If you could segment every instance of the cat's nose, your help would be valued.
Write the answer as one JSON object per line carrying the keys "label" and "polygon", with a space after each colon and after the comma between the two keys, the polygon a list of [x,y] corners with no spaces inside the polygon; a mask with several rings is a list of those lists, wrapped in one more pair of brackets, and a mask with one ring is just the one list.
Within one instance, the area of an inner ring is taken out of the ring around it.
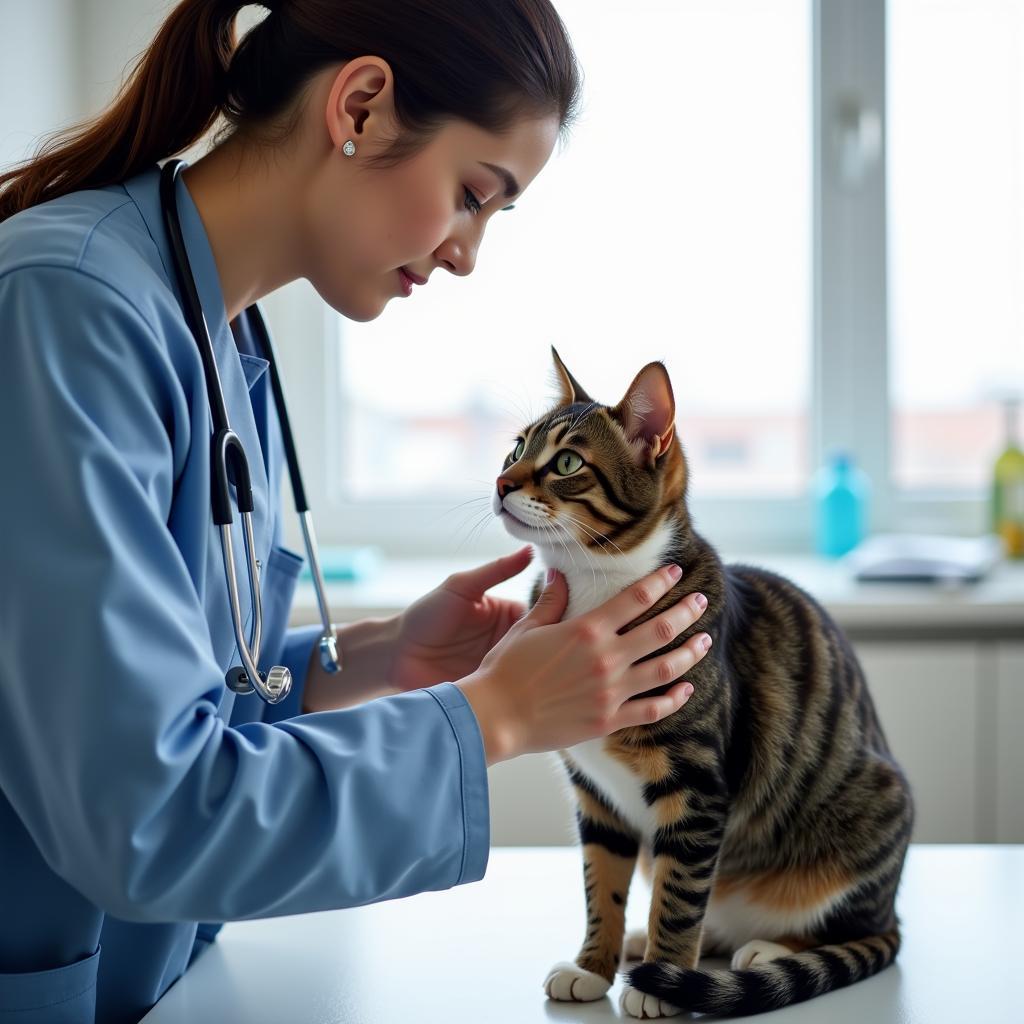
{"label": "cat's nose", "polygon": [[508,478],[502,477],[497,478],[497,490],[500,498],[504,498],[510,492],[517,489],[521,486]]}

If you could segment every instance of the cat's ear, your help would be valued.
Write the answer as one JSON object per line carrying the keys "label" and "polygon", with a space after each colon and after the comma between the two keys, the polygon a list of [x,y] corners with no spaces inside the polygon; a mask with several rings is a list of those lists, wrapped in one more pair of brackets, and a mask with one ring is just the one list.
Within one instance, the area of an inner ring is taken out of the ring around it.
{"label": "cat's ear", "polygon": [[637,374],[620,403],[611,410],[612,415],[620,422],[639,460],[649,459],[653,461],[668,450],[674,438],[674,421],[675,409],[673,392],[667,371],[659,360],[647,365]]}
{"label": "cat's ear", "polygon": [[560,392],[559,397],[559,406],[570,405],[576,402],[592,403],[593,399],[586,393],[564,365],[553,345],[551,349],[556,373],[556,382]]}

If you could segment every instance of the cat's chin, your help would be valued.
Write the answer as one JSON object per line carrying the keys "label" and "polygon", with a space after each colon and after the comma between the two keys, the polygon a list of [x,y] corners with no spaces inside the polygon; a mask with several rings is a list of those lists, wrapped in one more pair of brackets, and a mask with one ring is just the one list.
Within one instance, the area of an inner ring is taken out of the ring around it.
{"label": "cat's chin", "polygon": [[500,509],[499,515],[505,528],[513,537],[531,542],[539,546],[543,546],[543,542],[539,538],[544,534],[540,528],[529,526],[518,519],[511,513],[504,509]]}

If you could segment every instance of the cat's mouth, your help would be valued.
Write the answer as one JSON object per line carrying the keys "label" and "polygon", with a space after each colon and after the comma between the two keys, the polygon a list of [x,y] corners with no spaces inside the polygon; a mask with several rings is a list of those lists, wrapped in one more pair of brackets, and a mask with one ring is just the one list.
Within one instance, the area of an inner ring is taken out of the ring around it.
{"label": "cat's mouth", "polygon": [[539,529],[539,527],[526,523],[503,506],[500,508],[499,515],[503,514],[507,516],[517,525],[526,529]]}

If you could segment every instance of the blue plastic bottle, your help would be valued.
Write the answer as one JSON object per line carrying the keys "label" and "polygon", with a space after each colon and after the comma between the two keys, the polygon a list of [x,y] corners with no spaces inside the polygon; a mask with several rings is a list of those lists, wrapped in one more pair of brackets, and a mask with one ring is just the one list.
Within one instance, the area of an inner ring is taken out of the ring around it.
{"label": "blue plastic bottle", "polygon": [[868,476],[855,465],[851,455],[843,450],[831,453],[827,464],[815,475],[813,489],[815,516],[816,551],[820,555],[831,558],[837,558],[852,550],[864,539],[867,529],[871,486]]}

